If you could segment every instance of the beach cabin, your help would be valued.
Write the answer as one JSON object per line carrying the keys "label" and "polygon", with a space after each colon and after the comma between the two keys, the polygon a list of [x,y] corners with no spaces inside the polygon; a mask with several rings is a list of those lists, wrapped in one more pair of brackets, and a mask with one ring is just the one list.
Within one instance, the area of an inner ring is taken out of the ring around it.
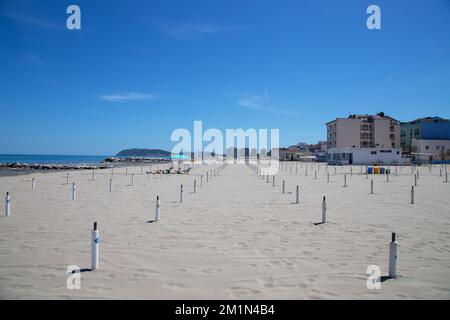
{"label": "beach cabin", "polygon": [[330,148],[328,151],[328,164],[333,165],[349,165],[353,164],[358,165],[370,165],[374,164],[385,165],[397,165],[402,163],[402,153],[400,149],[392,148],[378,148]]}

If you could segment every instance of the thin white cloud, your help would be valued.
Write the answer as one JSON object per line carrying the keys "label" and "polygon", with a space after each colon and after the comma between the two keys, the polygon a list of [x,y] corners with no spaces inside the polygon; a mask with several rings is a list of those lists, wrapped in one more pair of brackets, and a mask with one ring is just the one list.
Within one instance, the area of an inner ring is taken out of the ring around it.
{"label": "thin white cloud", "polygon": [[240,27],[228,26],[209,23],[185,23],[181,24],[156,24],[157,28],[161,30],[165,34],[179,40],[191,40],[200,38],[205,36],[212,35],[229,31],[238,30],[243,29]]}
{"label": "thin white cloud", "polygon": [[275,108],[270,105],[270,98],[267,90],[265,90],[263,95],[245,94],[240,96],[238,103],[240,106],[255,110],[288,116],[299,116],[299,113],[292,111]]}
{"label": "thin white cloud", "polygon": [[9,18],[18,22],[22,24],[43,28],[50,30],[63,30],[65,29],[65,25],[64,21],[60,24],[55,23],[51,21],[40,18],[26,14],[22,13],[15,12],[11,12],[5,11],[7,12],[1,12],[0,15]]}
{"label": "thin white cloud", "polygon": [[263,107],[269,103],[269,97],[266,89],[263,96],[257,95],[255,95],[245,94],[240,97],[238,101],[238,104],[245,107],[255,109],[262,109]]}
{"label": "thin white cloud", "polygon": [[39,56],[38,56],[32,52],[26,51],[28,52],[24,52],[21,57],[24,62],[28,64],[32,64],[37,65],[42,63],[42,61]]}
{"label": "thin white cloud", "polygon": [[133,101],[149,101],[156,100],[157,96],[153,94],[142,93],[130,92],[131,93],[111,94],[104,94],[100,96],[101,99],[108,102],[112,102],[119,103]]}

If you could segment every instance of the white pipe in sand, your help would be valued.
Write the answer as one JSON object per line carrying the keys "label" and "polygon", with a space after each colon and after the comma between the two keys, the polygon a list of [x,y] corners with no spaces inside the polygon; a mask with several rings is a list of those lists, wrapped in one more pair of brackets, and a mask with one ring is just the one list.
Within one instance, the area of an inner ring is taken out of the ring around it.
{"label": "white pipe in sand", "polygon": [[180,203],[183,203],[183,186],[181,183],[180,192]]}
{"label": "white pipe in sand", "polygon": [[194,188],[193,192],[196,193],[196,180],[194,180]]}
{"label": "white pipe in sand", "polygon": [[75,182],[73,182],[72,187],[72,200],[75,200],[76,198],[76,191]]}
{"label": "white pipe in sand", "polygon": [[156,200],[155,215],[155,222],[158,221],[159,221],[160,217],[160,202],[159,195],[158,195]]}
{"label": "white pipe in sand", "polygon": [[374,183],[373,179],[371,179],[370,188],[370,194],[373,194],[374,187]]}
{"label": "white pipe in sand", "polygon": [[35,188],[35,179],[33,176],[32,181],[32,190],[36,189]]}
{"label": "white pipe in sand", "polygon": [[346,174],[344,174],[344,187],[347,187],[347,181]]}
{"label": "white pipe in sand", "polygon": [[94,182],[95,178],[95,171],[93,168],[92,173],[92,179]]}
{"label": "white pipe in sand", "polygon": [[100,239],[99,232],[97,228],[97,222],[94,222],[93,231],[92,229],[91,252],[91,271],[96,270],[99,266],[99,243]]}
{"label": "white pipe in sand", "polygon": [[417,187],[417,174],[415,174],[414,177],[414,186]]}
{"label": "white pipe in sand", "polygon": [[275,176],[272,176],[272,186],[275,187]]}
{"label": "white pipe in sand", "polygon": [[446,170],[445,175],[445,183],[448,183],[448,173]]}
{"label": "white pipe in sand", "polygon": [[297,184],[296,191],[296,204],[300,203],[299,202],[299,187]]}
{"label": "white pipe in sand", "polygon": [[411,189],[411,204],[414,204],[415,202],[414,190],[414,186],[412,186]]}
{"label": "white pipe in sand", "polygon": [[386,177],[386,182],[389,182],[389,175],[387,172]]}
{"label": "white pipe in sand", "polygon": [[66,183],[68,186],[69,182],[69,173],[67,173],[66,176]]}
{"label": "white pipe in sand", "polygon": [[285,182],[283,179],[282,186],[282,194],[285,194]]}
{"label": "white pipe in sand", "polygon": [[267,183],[269,183],[269,174],[267,174],[266,184]]}
{"label": "white pipe in sand", "polygon": [[327,183],[329,183],[330,182],[329,177],[329,173],[327,171]]}
{"label": "white pipe in sand", "polygon": [[203,175],[201,175],[200,178],[200,187],[204,186],[203,185]]}
{"label": "white pipe in sand", "polygon": [[390,243],[389,250],[389,274],[388,274],[390,278],[396,278],[397,255],[397,249],[396,234],[392,232],[392,239]]}
{"label": "white pipe in sand", "polygon": [[326,198],[327,197],[323,196],[322,207],[322,223],[326,223],[326,209],[327,211],[326,202]]}
{"label": "white pipe in sand", "polygon": [[131,177],[131,186],[135,185],[134,184],[134,174],[132,174]]}
{"label": "white pipe in sand", "polygon": [[112,192],[112,180],[110,177],[109,191]]}
{"label": "white pipe in sand", "polygon": [[6,193],[5,202],[5,215],[6,217],[10,216],[11,212],[11,198],[9,194],[9,192]]}
{"label": "white pipe in sand", "polygon": [[207,170],[206,177],[206,181],[208,184],[209,180],[209,173]]}

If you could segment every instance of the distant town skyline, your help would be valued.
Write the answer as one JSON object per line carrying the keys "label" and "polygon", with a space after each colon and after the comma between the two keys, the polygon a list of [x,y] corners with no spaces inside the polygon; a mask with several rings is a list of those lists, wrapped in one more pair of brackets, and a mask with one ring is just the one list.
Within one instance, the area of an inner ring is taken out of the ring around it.
{"label": "distant town skyline", "polygon": [[[170,141],[171,132],[178,128],[192,129],[193,120],[202,120],[205,127],[219,129],[280,128],[280,146],[287,147],[302,142],[312,144],[327,140],[326,122],[353,114],[374,114],[382,112],[403,122],[429,116],[450,117],[450,3],[444,0],[430,1],[344,1],[304,0],[231,2],[223,0],[205,1],[135,1],[131,4],[107,1],[45,2],[34,0],[15,1],[5,0],[0,6],[0,35],[2,42],[0,53],[0,110],[2,121],[0,128],[0,154],[112,155],[126,148],[158,148],[170,151],[175,143]],[[67,30],[66,25],[66,9],[71,3],[81,7],[81,30]],[[381,30],[369,30],[366,26],[367,8],[371,3],[381,7]]]}

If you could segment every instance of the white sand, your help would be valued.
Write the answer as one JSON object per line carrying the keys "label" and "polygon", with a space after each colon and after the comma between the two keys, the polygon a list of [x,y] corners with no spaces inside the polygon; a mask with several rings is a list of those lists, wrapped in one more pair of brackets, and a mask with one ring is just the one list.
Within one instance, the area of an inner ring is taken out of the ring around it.
{"label": "white sand", "polygon": [[[140,175],[140,167],[128,167],[129,174],[136,173],[133,187],[129,186],[130,176],[124,176],[125,168],[115,170],[113,193],[109,192],[109,170],[98,171],[95,181],[91,181],[91,172],[70,172],[70,180],[77,183],[77,199],[72,202],[64,172],[36,174],[36,190],[31,190],[32,175],[0,178],[0,299],[77,299],[81,298],[158,299],[341,299],[345,298],[356,299],[450,299],[450,183],[443,183],[443,177],[439,177],[439,166],[434,166],[432,174],[423,166],[416,193],[416,205],[410,205],[410,188],[413,182],[409,167],[404,168],[399,176],[391,175],[389,184],[382,175],[369,176],[368,181],[355,165],[353,177],[347,176],[348,188],[343,188],[343,171],[329,167],[331,183],[326,183],[325,167],[322,163],[317,180],[313,180],[315,171],[309,167],[307,178],[302,167],[297,175],[284,171],[277,176],[276,188],[259,178],[246,166],[229,166],[216,178],[192,195],[194,177],[207,171],[205,167],[193,169],[190,175],[152,176],[149,183],[146,175]],[[379,264],[383,275],[387,275],[389,242],[392,230],[398,234],[398,278],[383,282],[381,290],[369,290],[366,286],[366,267]],[[66,289],[67,265],[90,268],[90,240],[93,221],[98,221],[101,238],[100,249],[100,269],[82,273],[81,291]],[[321,221],[321,203],[323,194],[327,196],[328,224],[316,226],[312,223]],[[154,218],[156,194],[161,196],[161,220],[157,223],[146,223]],[[4,217],[4,196],[8,190],[12,197],[11,217]],[[179,188],[182,182],[185,186],[185,203],[179,206]],[[300,185],[300,205],[294,204],[296,184]],[[375,194],[369,195],[370,178],[375,180]],[[281,195],[281,180],[286,179],[287,194]]]}

